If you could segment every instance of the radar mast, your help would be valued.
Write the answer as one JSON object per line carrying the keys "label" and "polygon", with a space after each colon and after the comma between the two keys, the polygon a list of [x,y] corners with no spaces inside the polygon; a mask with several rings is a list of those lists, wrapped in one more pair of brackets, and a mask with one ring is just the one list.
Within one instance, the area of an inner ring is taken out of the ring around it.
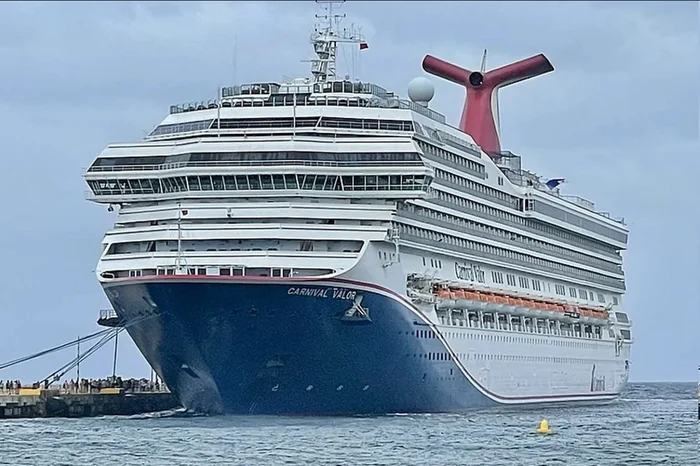
{"label": "radar mast", "polygon": [[340,30],[340,23],[347,15],[334,14],[334,6],[339,6],[345,3],[345,0],[316,0],[317,4],[322,5],[325,13],[315,15],[318,22],[315,26],[314,31],[311,35],[311,41],[317,58],[311,60],[311,71],[314,82],[324,82],[336,80],[336,64],[338,47],[338,43],[357,43],[362,48],[366,46],[361,33],[353,28]]}

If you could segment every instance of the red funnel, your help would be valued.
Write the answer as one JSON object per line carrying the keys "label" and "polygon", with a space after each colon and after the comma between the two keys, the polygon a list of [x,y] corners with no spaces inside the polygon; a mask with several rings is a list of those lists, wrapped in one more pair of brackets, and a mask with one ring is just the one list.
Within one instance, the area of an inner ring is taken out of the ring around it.
{"label": "red funnel", "polygon": [[464,132],[472,136],[477,144],[488,154],[501,152],[500,141],[496,122],[497,116],[497,91],[502,87],[553,71],[553,66],[544,55],[540,54],[490,71],[483,74],[479,72],[473,72],[427,54],[423,61],[423,69],[427,72],[466,87],[467,93],[459,127]]}

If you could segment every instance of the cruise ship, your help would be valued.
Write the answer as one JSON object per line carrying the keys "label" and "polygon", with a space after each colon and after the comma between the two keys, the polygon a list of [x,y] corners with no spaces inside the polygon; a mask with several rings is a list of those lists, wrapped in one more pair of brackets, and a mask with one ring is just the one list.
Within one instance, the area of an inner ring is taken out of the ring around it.
{"label": "cruise ship", "polygon": [[114,227],[105,233],[96,274],[114,311],[145,358],[187,410],[206,413],[320,415],[450,412],[501,406],[594,404],[614,402],[627,383],[630,368],[631,322],[624,307],[625,279],[621,254],[629,236],[624,221],[598,211],[590,200],[562,194],[563,178],[545,179],[523,168],[520,156],[499,147],[498,89],[554,70],[546,56],[539,55],[489,71],[470,71],[429,55],[421,63],[427,73],[466,87],[466,102],[458,128],[430,105],[436,91],[426,75],[407,83],[408,100],[374,83],[337,75],[336,56],[343,46],[370,53],[362,35],[341,28],[330,4],[311,35],[311,76],[275,82],[256,82],[225,87],[211,100],[171,106],[168,116],[141,141],[108,145],[86,171],[87,198],[117,212]]}

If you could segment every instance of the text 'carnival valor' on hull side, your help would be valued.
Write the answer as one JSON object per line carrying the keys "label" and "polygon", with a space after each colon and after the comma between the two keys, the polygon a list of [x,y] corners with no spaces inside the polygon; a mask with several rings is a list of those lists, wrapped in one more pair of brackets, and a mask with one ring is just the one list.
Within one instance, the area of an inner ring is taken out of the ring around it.
{"label": "text 'carnival valor' on hull side", "polygon": [[170,114],[142,141],[109,145],[85,172],[90,199],[117,211],[114,228],[106,232],[96,274],[111,304],[144,357],[188,410],[209,413],[264,414],[363,414],[448,412],[507,405],[608,403],[617,399],[627,382],[630,368],[631,321],[624,307],[625,280],[622,255],[629,233],[624,221],[598,211],[591,201],[561,193],[563,178],[543,179],[523,168],[519,156],[500,148],[497,92],[501,87],[554,70],[543,54],[492,70],[471,71],[428,55],[422,63],[425,71],[465,87],[467,96],[459,128],[448,125],[443,115],[429,107],[435,91],[426,76],[410,82],[407,101],[375,84],[336,75],[336,55],[341,44],[367,51],[365,39],[353,30],[341,29],[331,3],[323,2],[328,10],[312,34],[311,77],[280,82],[262,82],[224,87],[215,99],[170,107]]}

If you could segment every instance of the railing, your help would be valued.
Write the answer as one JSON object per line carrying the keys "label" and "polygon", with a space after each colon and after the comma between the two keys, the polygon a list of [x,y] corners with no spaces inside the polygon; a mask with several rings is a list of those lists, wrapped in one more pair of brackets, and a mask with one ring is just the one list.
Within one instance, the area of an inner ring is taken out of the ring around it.
{"label": "railing", "polygon": [[595,210],[595,204],[591,201],[579,196],[565,195],[560,194],[559,189],[550,190],[543,187],[538,176],[526,170],[523,170],[521,166],[521,157],[509,151],[503,151],[500,155],[496,162],[497,166],[502,169],[507,178],[514,184],[521,186],[531,186],[538,187],[538,190],[579,206],[591,212],[609,219],[624,225],[625,221],[623,217],[612,217],[608,212],[600,212]]}
{"label": "railing", "polygon": [[[624,279],[616,279],[599,273],[581,269],[575,270],[577,268],[570,266],[542,259],[543,263],[531,262],[518,257],[507,257],[494,254],[474,248],[466,247],[449,242],[442,239],[449,236],[455,236],[442,233],[437,234],[442,238],[437,240],[415,235],[404,231],[402,234],[402,240],[415,243],[431,246],[437,249],[446,249],[459,254],[466,254],[483,258],[488,260],[520,266],[529,269],[534,269],[557,275],[561,275],[578,280],[589,282],[615,288],[618,290],[625,290]],[[567,269],[556,267],[556,264],[566,268]],[[516,253],[524,256],[526,254]],[[496,248],[503,250],[505,248]]]}
{"label": "railing", "polygon": [[579,206],[591,211],[595,212],[595,205],[593,202],[578,196],[565,195],[561,195],[560,197]]}
{"label": "railing", "polygon": [[[602,333],[586,332],[572,330],[553,326],[554,320],[550,319],[545,319],[550,321],[550,327],[540,324],[535,326],[531,324],[522,325],[511,320],[510,324],[501,322],[497,323],[493,322],[483,322],[479,320],[474,320],[462,317],[457,317],[445,315],[440,315],[438,318],[440,324],[445,326],[467,328],[481,330],[494,330],[543,335],[549,335],[562,338],[568,337],[573,338],[592,340],[611,341],[604,338]],[[502,316],[511,314],[503,313],[499,313]],[[517,319],[517,317],[511,317],[511,319]]]}
{"label": "railing", "polygon": [[593,241],[579,242],[574,242],[566,236],[562,236],[555,234],[548,230],[536,228],[531,224],[525,223],[519,223],[501,216],[491,214],[490,212],[472,208],[467,205],[459,205],[447,200],[441,199],[439,195],[432,198],[432,202],[441,206],[447,208],[492,221],[496,223],[501,223],[517,229],[527,231],[531,233],[549,238],[563,243],[571,242],[571,244],[578,247],[589,248],[593,252],[599,253],[615,259],[620,259],[619,254],[608,249],[604,249],[596,246]]}
{"label": "railing", "polygon": [[99,311],[99,320],[119,319],[117,318],[119,318],[115,310],[113,309],[104,309]]}
{"label": "railing", "polygon": [[387,190],[376,186],[369,187],[365,186],[351,187],[346,187],[340,190],[330,189],[291,187],[282,189],[273,186],[257,189],[236,190],[230,189],[195,190],[191,189],[151,191],[139,191],[133,190],[129,192],[119,189],[103,189],[96,193],[91,190],[84,190],[84,199],[93,201],[97,201],[105,196],[146,196],[181,195],[193,196],[212,195],[230,198],[244,196],[248,197],[253,196],[257,197],[273,195],[277,193],[291,194],[313,197],[321,195],[334,197],[341,194],[345,197],[349,195],[365,198],[372,196],[386,196],[393,199],[397,197],[424,199],[429,197],[426,186],[419,183],[411,185],[387,185]]}
{"label": "railing", "polygon": [[98,172],[146,171],[169,170],[184,168],[213,167],[265,166],[300,166],[323,167],[355,167],[378,166],[425,166],[424,162],[420,161],[368,161],[348,162],[296,160],[262,161],[222,161],[200,162],[183,162],[153,165],[104,166],[94,166],[87,169],[87,173]]}
{"label": "railing", "polygon": [[[532,250],[539,253],[565,260],[575,262],[597,268],[606,271],[621,274],[623,274],[622,266],[620,265],[587,255],[579,252],[571,251],[574,255],[567,255],[564,248],[553,245],[550,245],[559,249],[549,249],[542,245],[535,243],[529,243],[510,238],[508,234],[500,235],[489,232],[487,229],[480,230],[468,224],[468,220],[464,219],[465,223],[461,224],[448,221],[406,208],[399,208],[398,212],[400,216],[419,221],[436,224],[442,227],[461,233],[465,232],[471,235],[497,242],[508,247],[514,246],[519,248]],[[509,233],[517,237],[521,237],[516,233]],[[418,207],[420,210],[425,208]]]}
{"label": "railing", "polygon": [[[282,278],[293,277],[316,277],[329,276],[334,273],[335,269],[317,268],[262,267],[249,267],[242,265],[221,266],[217,265],[183,265],[182,270],[185,275],[192,275],[213,277],[239,277],[243,276],[264,277],[278,277]],[[180,275],[176,265],[167,265],[153,268],[122,270],[105,272],[101,273],[102,278],[110,280],[114,279]],[[265,256],[268,251],[259,251],[259,256]],[[350,257],[356,257],[357,252],[346,255]],[[302,252],[317,253],[313,251],[300,251]]]}
{"label": "railing", "polygon": [[[99,394],[101,389],[116,388],[122,388],[124,393],[170,393],[168,387],[163,383],[146,382],[140,381],[138,384],[132,385],[128,388],[116,387],[108,380],[93,380],[85,379],[87,383],[82,385],[74,381],[63,384],[50,384],[46,389],[42,383],[36,388],[58,392],[60,394]],[[10,382],[13,384],[10,388],[6,388],[4,380],[0,389],[0,395],[12,395],[16,396],[20,394],[20,390],[35,388],[33,383],[21,383],[21,388],[17,388],[14,384],[15,380]]]}
{"label": "railing", "polygon": [[335,93],[331,92],[327,94],[321,93],[311,96],[307,94],[279,94],[275,95],[265,94],[238,94],[232,93],[231,88],[224,88],[223,93],[227,95],[221,102],[210,101],[170,106],[170,114],[198,111],[210,109],[216,109],[219,105],[223,108],[248,107],[295,106],[330,106],[392,108],[409,109],[441,123],[447,122],[445,116],[433,110],[410,101],[401,99],[376,85],[362,83],[363,90],[357,93],[349,92]]}
{"label": "railing", "polygon": [[150,134],[144,138],[150,141],[171,141],[175,137],[179,138],[188,137],[214,137],[231,135],[236,136],[285,136],[293,134],[304,136],[314,132],[311,136],[336,137],[348,134],[355,135],[359,129],[368,135],[375,136],[385,135],[395,137],[399,135],[413,135],[412,131],[404,129],[372,128],[343,127],[331,126],[309,126],[301,124],[304,120],[300,117],[296,126],[257,126],[242,128],[217,128],[216,123],[210,128],[171,133],[155,134]]}

